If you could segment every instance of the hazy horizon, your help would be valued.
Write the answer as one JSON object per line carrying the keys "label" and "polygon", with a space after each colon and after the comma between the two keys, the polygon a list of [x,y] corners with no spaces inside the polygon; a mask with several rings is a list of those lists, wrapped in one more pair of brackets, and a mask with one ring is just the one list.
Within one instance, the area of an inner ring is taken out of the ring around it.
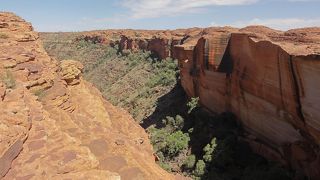
{"label": "hazy horizon", "polygon": [[38,0],[31,0],[27,1],[19,0],[11,0],[1,2],[0,11],[6,11],[15,13],[33,24],[36,31],[45,32],[68,32],[97,30],[116,29],[159,30],[168,30],[198,27],[200,28],[220,26],[244,27],[250,25],[263,25],[274,29],[285,30],[296,28],[311,27],[315,27],[320,26],[320,13],[317,11],[320,6],[320,0],[155,0],[151,1],[145,0],[110,0],[106,1],[100,0],[90,1],[86,0],[72,1],[68,0],[66,1],[60,0],[45,2]]}

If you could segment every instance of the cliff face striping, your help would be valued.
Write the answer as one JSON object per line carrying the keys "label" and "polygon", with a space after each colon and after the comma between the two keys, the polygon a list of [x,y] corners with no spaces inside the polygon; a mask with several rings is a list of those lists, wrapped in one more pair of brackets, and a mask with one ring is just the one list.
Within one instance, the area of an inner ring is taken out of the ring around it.
{"label": "cliff face striping", "polygon": [[82,65],[77,62],[68,60],[60,63],[50,58],[43,49],[37,33],[33,32],[31,25],[20,18],[10,13],[0,13],[0,133],[0,178],[7,179],[21,178],[26,179],[34,178],[39,179],[157,179],[173,179],[174,177],[163,170],[155,164],[151,145],[145,132],[126,112],[113,106],[103,99],[99,91],[81,77]]}
{"label": "cliff face striping", "polygon": [[319,82],[320,70],[319,56],[320,52],[320,28],[312,28],[296,29],[283,32],[259,26],[253,26],[240,29],[227,27],[221,28],[202,28],[183,29],[170,31],[116,30],[85,32],[79,39],[100,43],[105,43],[119,46],[120,50],[148,50],[153,52],[161,58],[172,57],[178,59],[182,85],[189,96],[194,97],[198,96],[203,107],[217,113],[228,111],[236,115],[248,133],[244,140],[249,142],[253,149],[258,153],[270,159],[279,161],[316,179],[320,178],[320,156],[319,152],[320,138],[320,100]]}
{"label": "cliff face striping", "polygon": [[[175,48],[181,72],[181,84],[190,96],[200,97],[200,103],[211,111],[219,113],[227,111],[232,112],[238,117],[245,128],[250,134],[247,138],[255,151],[271,159],[280,161],[296,169],[304,171],[309,176],[315,178],[320,177],[320,156],[319,147],[320,143],[319,126],[320,121],[319,110],[319,102],[320,93],[318,85],[320,74],[319,68],[320,64],[320,56],[317,50],[320,45],[317,41],[294,43],[287,40],[281,41],[272,40],[278,32],[273,32],[267,36],[261,32],[254,34],[247,32],[216,32],[199,39],[196,45],[192,47],[181,45]],[[299,55],[306,46],[310,46],[303,55]],[[224,37],[229,37],[227,42]],[[220,52],[224,52],[222,57]],[[221,42],[217,41],[220,37]],[[312,52],[309,55],[310,48]]]}

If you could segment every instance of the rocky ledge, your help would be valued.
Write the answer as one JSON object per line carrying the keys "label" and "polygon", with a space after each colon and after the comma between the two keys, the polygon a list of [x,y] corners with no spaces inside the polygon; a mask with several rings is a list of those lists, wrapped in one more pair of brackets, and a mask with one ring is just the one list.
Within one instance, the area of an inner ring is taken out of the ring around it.
{"label": "rocky ledge", "polygon": [[214,113],[231,112],[235,114],[248,134],[242,139],[248,141],[256,152],[272,160],[278,161],[314,179],[320,179],[320,66],[320,27],[295,29],[284,32],[261,26],[250,26],[242,29],[227,27],[197,28],[168,31],[122,30],[114,30],[85,32],[78,39],[101,43],[106,43],[119,46],[120,51],[131,50],[149,50],[161,59],[171,57],[179,60],[179,64],[182,86],[190,97],[199,97],[201,105]]}
{"label": "rocky ledge", "polygon": [[82,79],[81,75],[82,65],[74,61],[63,61],[59,63],[47,55],[38,39],[38,34],[34,32],[31,25],[13,14],[9,13],[0,13],[0,143],[0,179],[142,179],[174,179],[175,177],[169,174],[156,165],[153,155],[152,147],[144,130],[123,110],[115,107],[103,99],[99,91],[89,83]]}

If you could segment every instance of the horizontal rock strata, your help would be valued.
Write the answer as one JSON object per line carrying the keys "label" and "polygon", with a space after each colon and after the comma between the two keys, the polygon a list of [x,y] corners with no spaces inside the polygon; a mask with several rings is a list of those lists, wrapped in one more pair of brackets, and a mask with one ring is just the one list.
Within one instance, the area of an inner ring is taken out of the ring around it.
{"label": "horizontal rock strata", "polygon": [[75,61],[69,60],[59,63],[47,55],[38,39],[38,34],[33,31],[31,25],[13,14],[9,13],[0,13],[0,179],[130,179],[172,179],[176,178],[160,168],[155,162],[152,149],[147,135],[141,127],[135,123],[129,114],[105,101],[99,91],[81,77],[82,65]]}

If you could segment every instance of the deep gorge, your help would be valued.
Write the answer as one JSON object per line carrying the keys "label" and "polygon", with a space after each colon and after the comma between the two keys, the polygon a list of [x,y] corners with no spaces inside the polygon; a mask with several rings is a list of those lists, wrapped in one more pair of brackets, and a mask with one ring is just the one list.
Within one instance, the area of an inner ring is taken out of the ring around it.
{"label": "deep gorge", "polygon": [[[310,136],[306,126],[299,119],[303,117],[301,101],[298,97],[299,91],[296,72],[296,61],[291,60],[297,56],[290,55],[278,46],[269,42],[254,42],[247,35],[238,33],[233,29],[211,30],[207,29],[203,30],[195,29],[193,33],[186,29],[184,33],[168,32],[150,32],[138,31],[133,33],[129,32],[112,32],[112,40],[108,35],[97,32],[78,34],[71,42],[80,43],[88,43],[94,46],[109,46],[115,48],[114,52],[120,53],[124,56],[129,57],[133,54],[145,54],[141,51],[152,51],[140,59],[149,59],[147,64],[155,58],[161,59],[164,64],[173,61],[165,58],[178,59],[180,78],[162,86],[163,90],[152,89],[146,93],[154,98],[149,107],[138,107],[138,111],[142,112],[147,108],[150,116],[143,115],[138,118],[124,103],[117,104],[121,107],[127,108],[139,121],[144,120],[141,125],[146,128],[155,124],[160,130],[151,129],[154,134],[165,133],[172,130],[172,122],[177,123],[177,115],[181,116],[185,124],[173,131],[189,132],[189,136],[193,134],[191,129],[197,126],[197,123],[202,122],[197,116],[203,116],[207,119],[216,119],[203,110],[197,108],[193,114],[188,114],[186,109],[187,99],[182,90],[179,83],[190,97],[199,97],[199,104],[213,113],[231,112],[235,114],[232,120],[238,122],[236,126],[244,127],[244,131],[241,131],[239,142],[243,143],[252,148],[254,152],[262,155],[268,159],[278,162],[299,172],[300,171],[310,177],[316,177],[318,172],[312,167],[317,167],[314,154],[317,154],[318,150],[315,139]],[[192,169],[183,169],[181,164],[179,159],[170,160],[161,153],[160,162],[165,169],[182,173],[193,174]],[[201,137],[206,140],[197,146],[191,143],[191,150],[195,151],[196,159],[201,160],[203,154],[202,150],[206,144],[210,144],[211,138],[220,135],[206,137],[197,132],[191,139]],[[45,46],[50,54],[57,57],[67,54],[49,46],[51,42],[44,38]],[[250,77],[264,77],[271,78],[270,82],[278,81],[278,83],[264,86],[256,82],[264,83],[264,80],[251,81]],[[204,177],[210,177],[220,169],[213,165],[208,165]],[[259,72],[263,72],[267,66],[271,72],[277,72],[278,76],[254,74],[259,67]],[[307,159],[295,159],[301,155],[287,154],[297,152],[297,148],[308,156]],[[275,106],[281,114],[265,111],[272,106]],[[66,34],[44,34],[44,37],[58,37]],[[246,176],[240,173],[231,178],[245,178]],[[158,98],[163,100],[158,105],[153,105]],[[304,132],[297,134],[296,128],[301,128]],[[283,134],[275,134],[271,129],[283,128],[275,132]],[[167,116],[171,117],[168,125],[168,120],[161,122]],[[171,168],[180,163],[180,168]],[[275,34],[270,33],[270,38],[274,38]],[[158,71],[154,69],[148,72],[155,73]],[[181,154],[192,155],[189,151]],[[159,70],[166,69],[161,64]],[[154,143],[156,151],[160,148]],[[310,58],[317,58],[318,56],[311,55]],[[292,174],[286,177],[300,176]],[[176,74],[171,71],[172,78]],[[243,112],[251,112],[251,114],[243,114]],[[108,69],[111,66],[101,66]],[[241,171],[245,172],[246,165]],[[75,58],[70,54],[68,58]],[[258,110],[261,105],[263,110]],[[263,168],[273,167],[268,165]],[[259,39],[258,35],[253,38]],[[247,162],[248,168],[251,164]],[[128,84],[133,83],[127,80]],[[307,162],[309,158],[312,162]]]}

